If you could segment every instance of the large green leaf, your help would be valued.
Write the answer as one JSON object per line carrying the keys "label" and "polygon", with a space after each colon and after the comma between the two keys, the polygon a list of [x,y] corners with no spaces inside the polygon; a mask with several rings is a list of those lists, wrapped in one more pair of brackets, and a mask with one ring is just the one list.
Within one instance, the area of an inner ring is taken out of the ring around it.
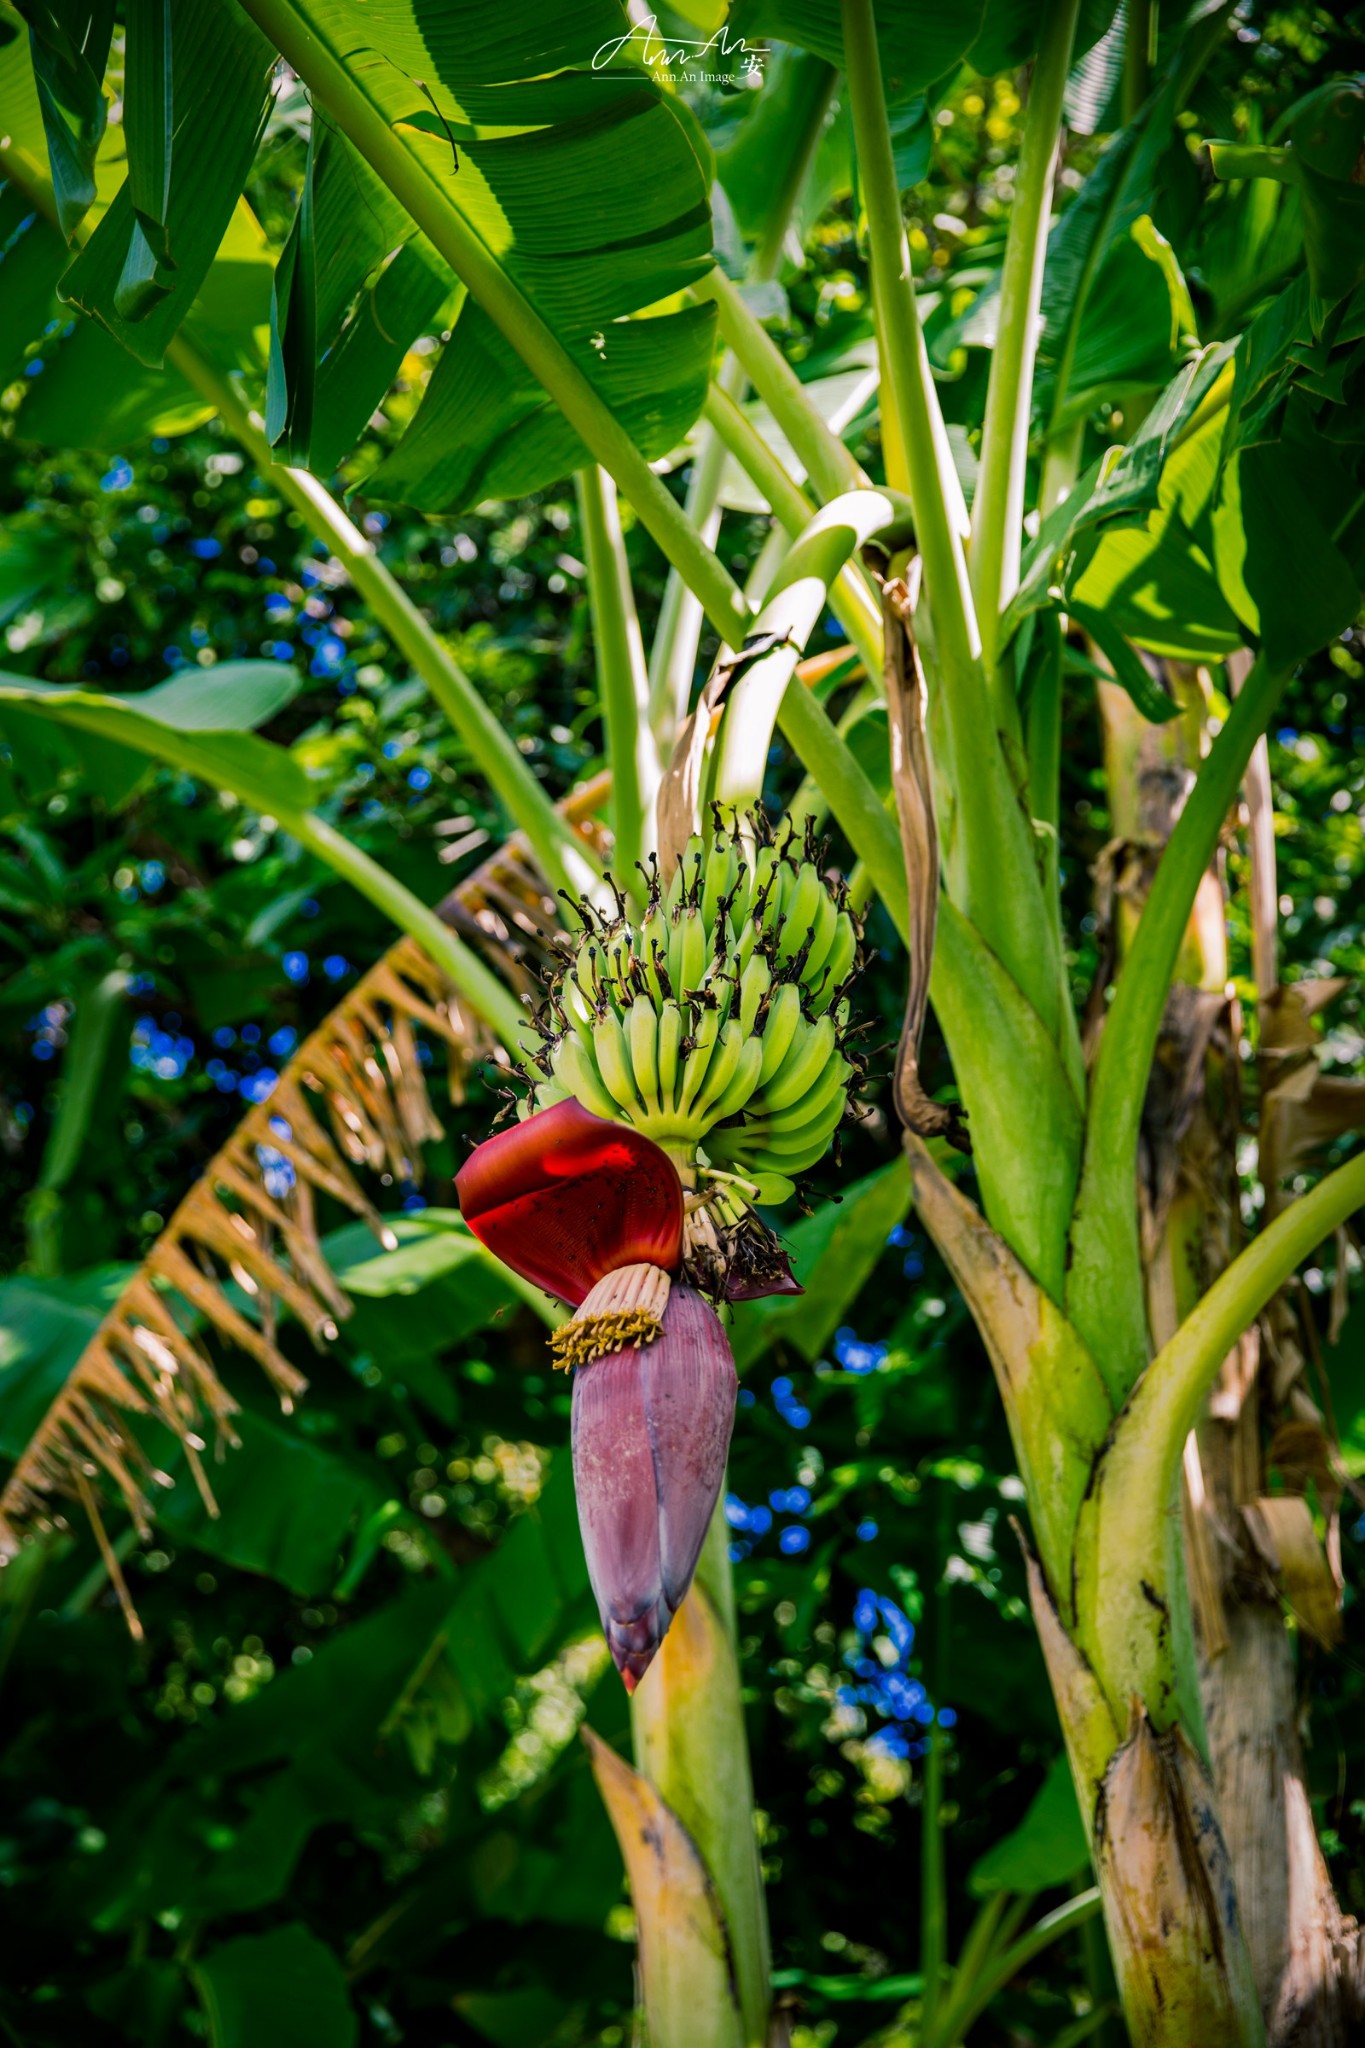
{"label": "large green leaf", "polygon": [[[477,236],[650,458],[663,454],[698,413],[712,356],[712,315],[697,308],[640,321],[629,317],[661,305],[704,274],[710,262],[709,166],[699,133],[668,96],[624,63],[591,70],[595,53],[624,36],[628,25],[615,0],[590,0],[587,6],[519,4],[494,18],[470,0],[291,0],[291,12],[348,75],[348,92],[396,134],[445,208]],[[430,509],[534,489],[584,460],[583,444],[562,424],[504,334],[468,299],[412,427],[371,487]]]}
{"label": "large green leaf", "polygon": [[[283,1896],[312,1833],[332,1820],[389,1822],[416,1796],[435,1744],[502,1743],[502,1706],[520,1676],[538,1670],[592,1625],[593,1607],[578,1531],[567,1455],[553,1465],[539,1500],[517,1518],[496,1550],[457,1578],[424,1578],[319,1644],[309,1661],[280,1672],[268,1687],[184,1740],[163,1769],[129,1788],[119,1855],[106,1858],[99,1874],[99,1917],[111,1928],[170,1906],[205,1914],[256,1910]],[[520,1868],[521,1908],[575,1920],[574,1900],[553,1901],[559,1872]],[[205,1782],[223,1822],[215,1847],[205,1847]],[[517,1913],[512,1897],[496,1910]]]}
{"label": "large green leaf", "polygon": [[[485,499],[522,497],[583,463],[586,454],[578,437],[527,369],[509,355],[497,330],[481,309],[467,301],[452,341],[436,369],[417,417],[392,456],[365,480],[366,495],[434,512],[470,505]],[[672,449],[700,412],[709,374],[712,322],[708,309],[693,308],[662,318],[613,323],[603,331],[595,383],[648,458],[656,459]]]}
{"label": "large green leaf", "polygon": [[256,805],[295,813],[308,805],[312,791],[306,770],[290,752],[256,738],[251,728],[273,715],[297,690],[301,678],[283,665],[242,661],[210,670],[189,670],[150,690],[121,697],[91,689],[51,685],[0,672],[0,734],[13,719],[39,718],[155,758],[219,787],[234,789]]}
{"label": "large green leaf", "polygon": [[[121,454],[149,436],[178,436],[212,416],[216,408],[169,362],[159,367],[136,362],[111,332],[97,321],[81,318],[44,348],[44,372],[29,382],[17,424],[20,436],[53,448],[84,447]],[[183,327],[184,335],[220,369],[243,369],[258,381],[268,327],[272,271],[265,238],[245,202],[241,200]],[[51,242],[60,246],[54,230],[46,230]]]}
{"label": "large green leaf", "polygon": [[239,1567],[271,1577],[301,1596],[325,1594],[338,1578],[338,1555],[359,1520],[380,1506],[383,1496],[373,1474],[310,1441],[297,1424],[288,1427],[248,1411],[233,1419],[240,1446],[207,1469],[218,1515],[210,1516],[188,1474],[181,1470],[174,1489],[158,1499],[158,1520],[173,1538]]}
{"label": "large green leaf", "polygon": [[95,196],[94,162],[105,130],[108,106],[101,88],[114,25],[114,0],[14,0],[18,11],[29,24],[33,69],[49,154],[60,227],[68,240],[74,236]]}
{"label": "large green leaf", "polygon": [[[967,0],[949,9],[933,0],[882,0],[876,11],[883,78],[888,99],[894,101],[938,81],[962,62],[981,38],[991,10],[987,0]],[[731,35],[743,34],[752,48],[768,37],[797,45],[842,70],[844,61],[842,14],[839,0],[740,0],[731,10]],[[984,60],[994,69],[998,38],[994,34]]]}
{"label": "large green leaf", "polygon": [[266,431],[288,459],[327,475],[352,447],[390,385],[408,347],[453,290],[453,275],[373,172],[339,132],[319,116],[314,121],[305,185],[291,232],[276,273]]}
{"label": "large green leaf", "polygon": [[1361,166],[1365,156],[1365,78],[1332,81],[1300,103],[1288,128],[1298,170],[1306,257],[1315,296],[1322,308],[1329,308],[1365,282],[1365,193],[1361,181]]}
{"label": "large green leaf", "polygon": [[1124,635],[1153,654],[1189,660],[1221,658],[1245,643],[1246,634],[1221,591],[1211,562],[1175,512],[1157,511],[1142,523],[1119,522],[1083,532],[1070,558],[1062,586],[1064,608],[1074,607],[1088,617],[1102,613],[1110,630]]}
{"label": "large green leaf", "polygon": [[726,123],[725,132],[714,134],[717,175],[743,234],[754,239],[760,234],[778,197],[784,191],[799,153],[808,147],[809,127],[816,109],[826,101],[831,82],[831,66],[806,51],[779,47],[768,62],[761,91],[729,97],[720,103],[719,120]]}
{"label": "large green leaf", "polygon": [[905,1218],[912,1194],[905,1158],[899,1158],[848,1188],[839,1203],[827,1202],[784,1234],[794,1273],[806,1291],[802,1297],[774,1297],[738,1308],[731,1340],[738,1368],[745,1369],[780,1339],[812,1363],[829,1342],[876,1263],[892,1230]]}
{"label": "large green leaf", "polygon": [[98,1268],[54,1282],[15,1276],[0,1282],[0,1452],[14,1459],[20,1455],[105,1315],[135,1269],[121,1264]]}
{"label": "large green leaf", "polygon": [[174,267],[168,222],[174,135],[177,117],[173,47],[176,10],[173,0],[127,0],[123,121],[128,144],[128,179],[136,223],[125,272],[146,277],[158,293],[166,287],[156,279],[157,265]]}
{"label": "large green leaf", "polygon": [[1331,515],[1321,516],[1333,498],[1332,481],[1341,474],[1321,450],[1295,458],[1295,451],[1282,446],[1245,448],[1224,471],[1220,502],[1213,515],[1215,561],[1224,594],[1277,669],[1287,668],[1332,640],[1354,621],[1360,602],[1360,577],[1334,542]]}
{"label": "large green leaf", "polygon": [[324,1239],[323,1251],[353,1305],[347,1325],[347,1348],[372,1357],[386,1378],[413,1395],[450,1427],[460,1413],[460,1395],[446,1359],[451,1347],[480,1329],[491,1328],[491,1355],[498,1356],[497,1329],[522,1299],[551,1321],[559,1318],[546,1296],[528,1288],[478,1244],[457,1212],[430,1209],[390,1220],[399,1245],[393,1252],[377,1252],[372,1234],[364,1224],[347,1225]]}
{"label": "large green leaf", "polygon": [[207,2011],[213,2048],[353,2048],[357,2035],[357,2020],[349,1998],[345,1975],[332,1952],[297,1921],[262,1934],[242,1936],[209,1952],[195,1966],[194,1975]]}
{"label": "large green leaf", "polygon": [[168,343],[187,314],[228,229],[256,149],[267,108],[275,53],[240,9],[193,0],[172,0],[172,61],[177,130],[166,215],[168,243],[174,253],[174,268],[156,266],[155,288],[129,296],[121,286],[137,226],[130,176],[62,281],[61,294],[101,321],[143,364],[160,365]]}
{"label": "large green leaf", "polygon": [[68,256],[58,232],[39,219],[28,197],[11,182],[0,191],[0,377],[7,381],[18,367],[26,346],[41,334],[53,310],[57,280]]}
{"label": "large green leaf", "polygon": [[1001,1890],[1025,1894],[1070,1884],[1089,1868],[1089,1851],[1066,1754],[1057,1755],[1019,1826],[993,1845],[973,1866],[968,1879],[969,1889],[980,1898]]}

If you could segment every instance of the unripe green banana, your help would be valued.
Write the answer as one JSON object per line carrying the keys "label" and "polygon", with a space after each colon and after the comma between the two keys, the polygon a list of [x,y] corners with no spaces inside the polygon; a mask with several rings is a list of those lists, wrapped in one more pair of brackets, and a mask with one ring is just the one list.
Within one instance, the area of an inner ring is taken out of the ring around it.
{"label": "unripe green banana", "polygon": [[571,972],[564,977],[560,992],[560,1000],[566,1016],[571,1024],[580,1025],[590,1029],[595,1015],[594,1006],[581,984],[576,972]]}
{"label": "unripe green banana", "polygon": [[761,1043],[763,1049],[760,1079],[764,1087],[775,1077],[784,1064],[802,1021],[800,989],[792,982],[778,989],[770,1004]]}
{"label": "unripe green banana", "polygon": [[605,1015],[597,1021],[593,1032],[595,1062],[602,1080],[615,1103],[633,1120],[639,1117],[644,1107],[635,1086],[631,1061],[623,1026],[614,1009],[608,1009]]}
{"label": "unripe green banana", "polygon": [[737,1021],[729,1020],[722,1025],[707,1071],[704,1086],[693,1102],[693,1114],[698,1123],[704,1125],[710,1121],[712,1105],[723,1095],[738,1068],[746,1040],[746,1035]]}
{"label": "unripe green banana", "polygon": [[681,913],[670,958],[670,971],[673,975],[675,993],[680,997],[698,987],[708,965],[707,927],[699,911],[685,909]]}
{"label": "unripe green banana", "polygon": [[748,1036],[744,1041],[735,1071],[723,1092],[708,1105],[707,1114],[712,1125],[720,1124],[728,1117],[738,1114],[750,1100],[758,1083],[759,1070],[761,1063],[762,1041]]}
{"label": "unripe green banana", "polygon": [[653,1006],[645,1000],[637,998],[626,1018],[626,1037],[634,1081],[647,1114],[656,1114],[661,1108],[657,1054],[658,1016]]}
{"label": "unripe green banana", "polygon": [[759,1008],[772,985],[771,969],[764,956],[755,956],[742,971],[740,991],[739,1022],[746,1036],[753,1032]]}
{"label": "unripe green banana", "polygon": [[841,1108],[853,1072],[847,1061],[835,1056],[825,1061],[812,1084],[800,1097],[785,1107],[775,1109],[765,1095],[761,1104],[755,1104],[755,1127],[758,1132],[773,1134],[800,1129],[837,1102]]}
{"label": "unripe green banana", "polygon": [[661,1110],[666,1117],[674,1108],[679,1073],[681,1040],[683,1036],[682,1012],[675,1000],[661,1004],[657,1033],[657,1061]]}
{"label": "unripe green banana", "polygon": [[601,1117],[619,1121],[619,1108],[600,1076],[594,1060],[580,1039],[571,1034],[561,1041],[555,1052],[553,1062],[557,1079],[588,1109]]}
{"label": "unripe green banana", "polygon": [[832,994],[846,979],[854,964],[858,945],[858,935],[852,920],[847,912],[840,912],[830,948],[822,966],[825,976],[822,992],[823,1001],[827,1004]]}
{"label": "unripe green banana", "polygon": [[639,928],[635,950],[643,968],[655,1003],[662,1000],[663,993],[656,963],[656,947],[666,966],[670,932],[667,918],[658,906],[651,906]]}
{"label": "unripe green banana", "polygon": [[764,1078],[761,1104],[755,1104],[756,1115],[761,1116],[783,1109],[797,1102],[834,1058],[837,1048],[837,1034],[833,1019],[827,1013],[814,1024],[806,1024],[775,1074]]}
{"label": "unripe green banana", "polygon": [[[649,904],[638,924],[622,914],[588,921],[555,988],[536,1056],[549,1070],[535,1094],[543,1105],[573,1095],[597,1115],[636,1126],[670,1148],[685,1176],[691,1158],[702,1174],[730,1165],[747,1181],[761,1175],[765,1200],[784,1200],[794,1176],[819,1160],[844,1112],[854,1069],[838,1050],[849,1006],[830,1000],[857,961],[858,927],[824,882],[809,842],[798,843],[790,832],[759,846],[755,830],[730,814],[714,813],[714,829],[692,840],[672,874],[651,887]],[[708,1191],[708,1214],[721,1233],[742,1227],[751,1193],[722,1175]]]}
{"label": "unripe green banana", "polygon": [[713,844],[705,865],[701,905],[702,915],[708,931],[713,929],[720,901],[734,888],[738,870],[738,856],[730,839],[726,838]]}
{"label": "unripe green banana", "polygon": [[820,983],[824,967],[837,931],[840,913],[832,895],[822,887],[811,930],[811,942],[801,977],[808,990]]}
{"label": "unripe green banana", "polygon": [[822,901],[829,901],[829,894],[818,868],[803,866],[789,891],[784,891],[782,937],[778,942],[778,961],[785,966],[806,943]]}
{"label": "unripe green banana", "polygon": [[694,1035],[694,1043],[685,1060],[677,1100],[678,1112],[685,1117],[690,1116],[693,1104],[704,1083],[721,1026],[721,1022],[717,1009],[702,1009]]}
{"label": "unripe green banana", "polygon": [[745,1153],[736,1164],[751,1175],[778,1175],[790,1179],[807,1172],[819,1163],[829,1150],[832,1134],[831,1130],[824,1130],[803,1143],[799,1141],[782,1151],[762,1149],[751,1154]]}

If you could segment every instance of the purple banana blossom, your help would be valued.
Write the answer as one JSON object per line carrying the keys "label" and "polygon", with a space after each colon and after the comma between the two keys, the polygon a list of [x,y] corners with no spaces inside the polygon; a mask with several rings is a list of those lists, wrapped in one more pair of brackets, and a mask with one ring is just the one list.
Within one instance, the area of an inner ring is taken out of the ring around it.
{"label": "purple banana blossom", "polygon": [[574,1373],[572,1452],[580,1525],[592,1584],[611,1654],[629,1692],[646,1671],[689,1587],[724,1479],[738,1384],[731,1350],[716,1314],[699,1293],[675,1281],[663,1317],[662,1332],[652,1341],[599,1358]]}

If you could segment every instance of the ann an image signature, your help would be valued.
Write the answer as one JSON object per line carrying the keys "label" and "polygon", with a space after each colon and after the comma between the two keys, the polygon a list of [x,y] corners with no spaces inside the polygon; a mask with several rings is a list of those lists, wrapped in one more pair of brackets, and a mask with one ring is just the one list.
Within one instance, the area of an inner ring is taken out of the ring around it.
{"label": "ann an image signature", "polygon": [[708,59],[725,62],[727,75],[758,76],[770,51],[763,45],[750,46],[743,37],[733,37],[724,25],[708,38],[687,39],[664,35],[658,28],[657,16],[651,15],[633,25],[628,32],[601,45],[592,59],[593,70],[602,70],[624,51],[630,50],[645,67],[691,73]]}

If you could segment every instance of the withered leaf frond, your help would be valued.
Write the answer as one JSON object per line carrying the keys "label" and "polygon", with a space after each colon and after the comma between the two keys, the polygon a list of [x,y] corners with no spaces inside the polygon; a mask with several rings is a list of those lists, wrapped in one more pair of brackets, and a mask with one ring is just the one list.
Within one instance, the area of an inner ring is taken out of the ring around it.
{"label": "withered leaf frond", "polygon": [[[383,1190],[420,1178],[423,1147],[444,1132],[429,1095],[419,1052],[417,1030],[447,1046],[450,1100],[460,1102],[471,1064],[494,1051],[476,1016],[417,942],[406,936],[389,949],[289,1059],[269,1099],[253,1107],[190,1190],[89,1341],[12,1471],[0,1499],[0,1563],[14,1554],[26,1533],[64,1525],[60,1501],[78,1500],[91,1521],[131,1627],[137,1624],[98,1510],[101,1497],[121,1500],[141,1538],[150,1534],[155,1492],[173,1482],[149,1458],[134,1424],[155,1416],[174,1433],[209,1514],[217,1513],[204,1459],[235,1445],[235,1402],[216,1371],[200,1329],[256,1359],[288,1412],[308,1384],[276,1341],[279,1311],[286,1308],[319,1348],[333,1338],[351,1306],[322,1252],[316,1202],[324,1194],[365,1220],[388,1249],[398,1242],[379,1211]],[[557,925],[555,899],[535,870],[524,842],[516,836],[454,891],[439,913],[481,947],[516,991],[530,993]],[[594,844],[607,778],[597,778],[563,806],[571,823]],[[228,1295],[233,1284],[254,1311],[246,1314]]]}

